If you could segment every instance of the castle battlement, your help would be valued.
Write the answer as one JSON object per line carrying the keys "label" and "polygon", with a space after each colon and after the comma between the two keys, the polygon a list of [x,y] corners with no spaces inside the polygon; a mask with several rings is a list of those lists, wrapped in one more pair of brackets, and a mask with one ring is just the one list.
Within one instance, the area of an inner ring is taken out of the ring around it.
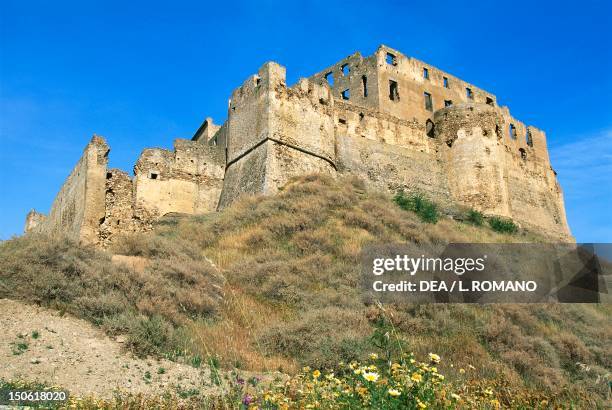
{"label": "castle battlement", "polygon": [[[358,52],[291,86],[286,85],[286,69],[273,61],[266,63],[232,92],[229,102],[227,119],[223,125],[215,125],[211,117],[205,120],[190,140],[175,140],[174,151],[153,148],[144,150],[134,168],[134,178],[118,170],[106,171],[107,146],[98,136],[94,138],[56,198],[49,217],[31,214],[27,227],[37,230],[62,230],[84,241],[106,243],[118,232],[145,230],[159,217],[174,212],[193,214],[211,212],[225,207],[244,194],[273,194],[292,177],[310,173],[351,174],[359,176],[372,186],[393,192],[400,189],[421,192],[448,209],[458,206],[474,208],[486,214],[510,217],[523,226],[533,228],[556,239],[572,240],[566,220],[562,192],[550,163],[544,132],[513,117],[507,107],[499,107],[495,95],[423,62],[383,45],[372,56],[364,57]],[[76,210],[71,217],[58,217],[58,210],[69,206]]]}

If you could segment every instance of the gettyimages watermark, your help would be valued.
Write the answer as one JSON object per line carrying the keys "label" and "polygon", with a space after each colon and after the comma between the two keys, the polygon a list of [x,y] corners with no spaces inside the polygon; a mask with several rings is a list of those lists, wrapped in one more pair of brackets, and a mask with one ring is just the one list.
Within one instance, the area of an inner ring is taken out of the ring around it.
{"label": "gettyimages watermark", "polygon": [[365,247],[362,253],[362,283],[365,297],[386,302],[439,303],[607,303],[611,301],[608,289],[612,276],[612,244],[451,244],[442,246],[418,244],[389,244]]}

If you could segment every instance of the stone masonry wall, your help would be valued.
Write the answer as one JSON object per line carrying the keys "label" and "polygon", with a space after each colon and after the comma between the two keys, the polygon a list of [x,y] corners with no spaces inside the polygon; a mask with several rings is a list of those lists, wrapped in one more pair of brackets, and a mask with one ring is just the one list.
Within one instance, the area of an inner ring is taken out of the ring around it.
{"label": "stone masonry wall", "polygon": [[375,187],[393,192],[400,189],[421,192],[451,212],[457,205],[474,208],[487,214],[504,216],[557,239],[572,240],[565,214],[562,192],[549,159],[544,132],[513,117],[507,107],[499,107],[494,95],[425,63],[382,45],[369,57],[355,53],[291,87],[286,86],[285,68],[273,62],[265,64],[232,93],[228,108],[228,120],[220,127],[208,117],[190,140],[175,139],[173,151],[156,148],[144,149],[134,168],[134,179],[121,170],[106,170],[108,147],[102,138],[94,137],[58,195],[48,218],[36,213],[28,214],[26,229],[65,233],[88,242],[108,243],[117,233],[149,230],[156,219],[168,213],[200,214],[226,207],[242,195],[274,193],[292,177],[309,173],[349,173],[359,176]]}
{"label": "stone masonry wall", "polygon": [[34,230],[51,235],[64,234],[75,239],[81,239],[87,242],[96,242],[98,235],[98,227],[105,213],[105,184],[107,157],[109,150],[107,145],[103,138],[94,135],[84,151],[83,155],[74,168],[61,188],[52,205],[49,215]]}
{"label": "stone masonry wall", "polygon": [[272,194],[292,177],[306,173],[331,172],[335,169],[334,136],[332,101],[328,88],[303,80],[290,89],[285,85],[285,69],[274,63],[266,63],[259,71],[258,75],[250,77],[244,84],[233,92],[228,116],[227,153],[227,162],[225,180],[219,203],[219,209],[227,206],[241,194]]}

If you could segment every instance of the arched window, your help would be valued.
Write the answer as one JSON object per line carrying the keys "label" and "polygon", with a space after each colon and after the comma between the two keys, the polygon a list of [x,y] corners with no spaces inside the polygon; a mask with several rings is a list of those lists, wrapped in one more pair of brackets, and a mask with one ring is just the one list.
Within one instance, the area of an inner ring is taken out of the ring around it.
{"label": "arched window", "polygon": [[429,138],[434,138],[435,136],[435,126],[432,120],[428,119],[426,122],[426,133]]}

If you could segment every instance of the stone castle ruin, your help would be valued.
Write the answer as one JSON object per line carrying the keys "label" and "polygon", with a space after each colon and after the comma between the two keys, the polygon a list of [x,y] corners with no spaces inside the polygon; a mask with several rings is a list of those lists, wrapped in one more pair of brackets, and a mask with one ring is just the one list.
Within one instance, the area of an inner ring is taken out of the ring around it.
{"label": "stone castle ruin", "polygon": [[474,208],[486,214],[511,218],[523,226],[537,230],[555,239],[572,240],[566,220],[562,192],[549,159],[544,132],[512,117],[507,107],[499,107],[494,95],[429,65],[382,45],[373,55],[364,57],[358,52],[290,87],[285,82],[285,68],[273,62],[266,63],[233,92],[229,104],[227,121],[219,127],[208,117],[192,138],[174,140],[174,151],[156,148],[145,148],[134,167],[134,177],[121,170],[107,168],[109,148],[103,138],[94,136],[55,199],[48,217],[34,211],[27,215],[26,231],[61,232],[87,243],[106,244],[118,233],[148,230],[156,219],[169,213],[202,214],[224,208],[244,194],[273,194],[292,177],[309,173],[355,174],[374,187],[394,192],[400,189],[420,192],[445,207],[456,205]]}

